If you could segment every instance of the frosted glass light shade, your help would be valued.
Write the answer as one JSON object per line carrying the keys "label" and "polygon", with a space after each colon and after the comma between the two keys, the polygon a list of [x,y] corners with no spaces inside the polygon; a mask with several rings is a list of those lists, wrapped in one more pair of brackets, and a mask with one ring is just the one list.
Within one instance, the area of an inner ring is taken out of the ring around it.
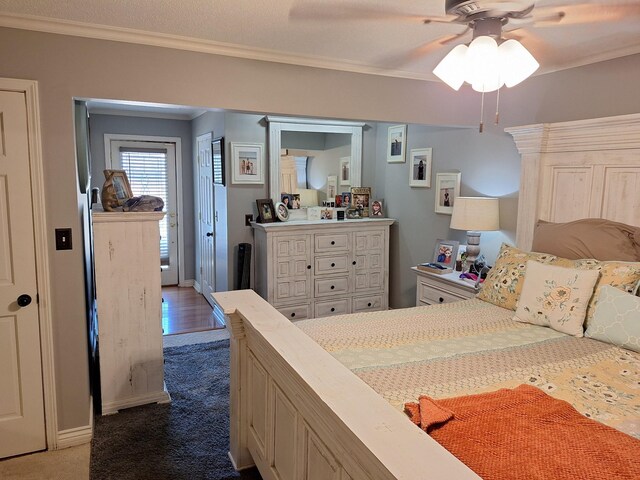
{"label": "frosted glass light shade", "polygon": [[456,197],[454,203],[450,227],[452,229],[474,231],[492,231],[500,229],[499,222],[499,202],[498,198],[484,197]]}
{"label": "frosted glass light shade", "polygon": [[500,70],[501,64],[497,42],[492,37],[486,36],[479,36],[474,39],[469,46],[466,54],[467,70],[466,81],[471,84],[474,90],[480,92],[490,92],[499,89],[503,84]]}
{"label": "frosted glass light shade", "polygon": [[466,54],[468,49],[467,45],[457,45],[457,46],[446,55],[436,67],[433,71],[433,73],[449,86],[455,90],[458,90],[465,81],[466,73]]}
{"label": "frosted glass light shade", "polygon": [[514,39],[510,39],[501,44],[499,48],[501,65],[500,66],[501,75],[505,85],[509,87],[515,86],[527,78],[539,68],[539,64],[527,49],[520,43]]}

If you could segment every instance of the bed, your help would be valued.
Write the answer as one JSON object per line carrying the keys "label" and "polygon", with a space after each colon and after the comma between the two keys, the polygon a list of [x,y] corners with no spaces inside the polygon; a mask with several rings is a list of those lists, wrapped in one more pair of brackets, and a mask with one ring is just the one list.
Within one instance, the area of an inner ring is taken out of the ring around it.
{"label": "bed", "polygon": [[[479,477],[423,431],[409,422],[401,409],[403,401],[424,393],[438,398],[530,383],[570,401],[578,410],[629,434],[638,436],[638,382],[624,371],[639,374],[640,355],[594,340],[570,337],[548,328],[512,322],[513,312],[476,299],[458,303],[365,314],[304,321],[294,325],[251,290],[216,293],[214,299],[224,313],[231,333],[230,457],[237,470],[256,465],[264,479],[388,479],[445,478],[468,479]],[[637,192],[640,188],[640,114],[620,117],[509,129],[523,158],[517,237],[519,246],[530,249],[536,220],[564,222],[593,216],[640,226]],[[526,355],[505,366],[505,351],[527,351]],[[610,395],[616,395],[613,410]]]}

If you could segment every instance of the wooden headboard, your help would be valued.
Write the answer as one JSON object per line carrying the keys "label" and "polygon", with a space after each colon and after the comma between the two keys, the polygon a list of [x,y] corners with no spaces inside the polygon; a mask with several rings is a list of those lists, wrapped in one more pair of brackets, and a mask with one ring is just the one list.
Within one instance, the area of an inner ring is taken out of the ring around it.
{"label": "wooden headboard", "polygon": [[516,241],[518,247],[525,250],[531,250],[534,228],[538,219],[554,222],[566,222],[584,218],[604,218],[640,227],[640,113],[613,117],[557,123],[540,124],[509,128],[504,130],[512,135],[522,158]]}

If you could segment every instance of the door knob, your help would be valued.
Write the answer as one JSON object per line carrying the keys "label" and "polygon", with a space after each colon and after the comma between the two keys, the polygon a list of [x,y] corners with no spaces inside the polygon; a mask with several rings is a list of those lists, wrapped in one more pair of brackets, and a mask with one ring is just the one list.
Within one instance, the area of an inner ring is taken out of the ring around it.
{"label": "door knob", "polygon": [[23,294],[18,297],[17,302],[18,306],[22,307],[26,307],[27,306],[31,303],[32,299],[30,295],[26,294]]}
{"label": "door knob", "polygon": [[206,236],[209,237],[213,236],[213,232],[208,232],[207,231]]}

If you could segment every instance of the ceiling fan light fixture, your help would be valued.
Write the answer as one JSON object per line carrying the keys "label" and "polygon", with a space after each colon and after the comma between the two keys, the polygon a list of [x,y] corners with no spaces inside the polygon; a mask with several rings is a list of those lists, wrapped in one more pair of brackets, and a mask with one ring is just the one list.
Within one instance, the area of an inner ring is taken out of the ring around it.
{"label": "ceiling fan light fixture", "polygon": [[501,44],[499,48],[500,56],[500,69],[502,78],[506,87],[512,87],[518,84],[530,76],[539,68],[539,64],[527,49],[521,43],[514,39],[510,39]]}
{"label": "ceiling fan light fixture", "polygon": [[466,56],[468,48],[466,45],[461,44],[452,49],[440,62],[433,71],[435,75],[452,88],[457,91],[461,87],[465,80],[467,71],[467,61]]}

